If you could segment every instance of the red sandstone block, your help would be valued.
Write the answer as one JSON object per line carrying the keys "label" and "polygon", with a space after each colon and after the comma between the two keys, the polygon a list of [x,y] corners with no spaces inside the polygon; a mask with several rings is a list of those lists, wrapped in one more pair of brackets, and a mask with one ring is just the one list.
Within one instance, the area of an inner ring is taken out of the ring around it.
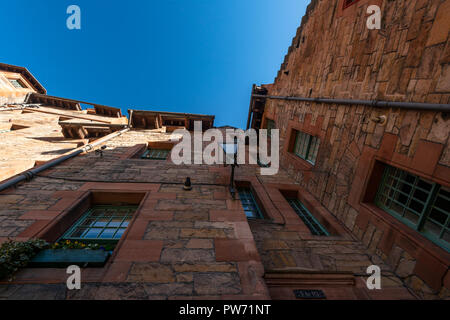
{"label": "red sandstone block", "polygon": [[241,202],[242,201],[236,200],[226,200],[227,209],[234,210],[243,210],[243,208]]}
{"label": "red sandstone block", "polygon": [[176,193],[166,193],[154,192],[156,193],[151,193],[148,198],[148,200],[162,200],[160,199],[169,200],[175,200],[177,196]]}
{"label": "red sandstone block", "polygon": [[123,245],[120,247],[116,257],[115,256],[114,262],[154,262],[159,261],[163,245],[163,241],[155,240],[128,240],[128,239],[123,242]]}
{"label": "red sandstone block", "polygon": [[213,195],[213,199],[216,200],[231,200],[231,194],[229,192],[215,191]]}
{"label": "red sandstone block", "polygon": [[169,211],[164,211],[148,210],[144,210],[139,213],[138,218],[139,219],[150,221],[169,221],[173,220],[174,216],[174,213]]}
{"label": "red sandstone block", "polygon": [[253,234],[249,226],[248,221],[243,221],[245,222],[233,222],[234,227],[235,235],[237,239],[251,239],[253,242]]}
{"label": "red sandstone block", "polygon": [[39,220],[34,223],[29,227],[28,228],[18,235],[18,237],[25,238],[29,239],[37,236],[51,221],[52,220]]}
{"label": "red sandstone block", "polygon": [[263,281],[264,272],[264,268],[261,262],[258,260],[256,261],[244,261],[238,262],[238,270],[241,282],[242,291],[244,295],[251,294],[262,295],[270,299],[268,290],[264,280]]}
{"label": "red sandstone block", "polygon": [[142,240],[144,236],[147,229],[148,223],[149,225],[149,220],[140,218],[139,216],[132,224],[127,231],[126,238],[128,240]]}
{"label": "red sandstone block", "polygon": [[114,261],[109,267],[103,279],[103,282],[125,282],[132,264],[131,262],[118,262]]}
{"label": "red sandstone block", "polygon": [[429,175],[432,175],[435,170],[436,165],[437,165],[443,150],[443,145],[426,141],[421,140],[418,144],[416,151],[411,163],[412,167],[416,170],[420,171]]}
{"label": "red sandstone block", "polygon": [[[18,271],[15,275],[14,283],[22,283],[33,284],[31,283],[40,284],[45,283],[49,284],[60,283],[65,283],[68,276],[65,269],[45,268],[38,268],[40,269],[32,268],[25,268]],[[85,282],[84,275],[84,269],[82,272],[82,281]]]}
{"label": "red sandstone block", "polygon": [[433,173],[434,177],[435,177],[447,183],[450,183],[450,168],[441,165],[437,165],[435,168],[434,175]]}
{"label": "red sandstone block", "polygon": [[241,239],[237,240],[231,239],[215,239],[215,249],[216,261],[220,262],[224,262],[247,261],[253,260],[260,261],[259,255],[254,242],[253,239]]}
{"label": "red sandstone block", "polygon": [[247,218],[243,210],[243,209],[239,210],[211,210],[209,215],[210,219],[208,219],[212,222],[232,222],[247,221]]}
{"label": "red sandstone block", "polygon": [[24,220],[51,220],[57,217],[63,211],[30,211],[26,213],[19,217],[19,219]]}
{"label": "red sandstone block", "polygon": [[388,133],[384,133],[380,148],[377,153],[378,156],[384,159],[390,160],[392,157],[394,153],[398,138],[398,136]]}
{"label": "red sandstone block", "polygon": [[49,211],[62,211],[66,209],[71,206],[77,202],[78,198],[63,198],[60,200],[54,205],[47,210]]}
{"label": "red sandstone block", "polygon": [[447,272],[450,261],[445,264],[441,262],[435,257],[424,250],[421,250],[417,258],[417,262],[414,270],[414,274],[416,274],[430,286],[433,290],[440,291],[442,284],[442,280]]}
{"label": "red sandstone block", "polygon": [[83,196],[85,192],[77,191],[69,191],[63,190],[65,191],[57,191],[52,194],[52,197],[55,198],[66,198],[77,199]]}

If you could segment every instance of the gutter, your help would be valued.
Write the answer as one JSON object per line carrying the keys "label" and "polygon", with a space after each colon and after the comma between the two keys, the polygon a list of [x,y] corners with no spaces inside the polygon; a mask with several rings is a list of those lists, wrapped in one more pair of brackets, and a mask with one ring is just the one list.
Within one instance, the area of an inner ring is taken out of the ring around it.
{"label": "gutter", "polygon": [[115,132],[99,139],[92,143],[87,145],[80,148],[75,149],[68,154],[56,159],[52,160],[37,168],[26,171],[19,175],[1,184],[0,185],[0,192],[14,186],[18,183],[24,181],[28,181],[32,180],[34,176],[67,160],[75,157],[82,153],[91,151],[96,147],[108,141],[129,131],[130,131],[129,126],[121,131]]}
{"label": "gutter", "polygon": [[413,102],[402,102],[370,100],[363,100],[341,99],[317,98],[296,97],[280,96],[276,96],[252,94],[252,98],[262,98],[280,100],[310,102],[330,104],[351,105],[363,105],[378,108],[397,108],[415,110],[435,111],[444,112],[450,112],[450,104],[417,103]]}

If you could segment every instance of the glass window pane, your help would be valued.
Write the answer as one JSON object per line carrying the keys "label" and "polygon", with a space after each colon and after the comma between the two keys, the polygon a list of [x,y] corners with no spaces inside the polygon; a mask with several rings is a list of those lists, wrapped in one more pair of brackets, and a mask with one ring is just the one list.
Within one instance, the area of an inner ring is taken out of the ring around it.
{"label": "glass window pane", "polygon": [[103,229],[99,228],[90,228],[92,229],[88,229],[88,231],[84,234],[83,234],[82,238],[87,239],[97,239],[100,234],[101,233]]}
{"label": "glass window pane", "polygon": [[252,194],[252,191],[248,188],[238,188],[238,191],[240,199],[246,215],[249,218],[263,218],[263,216]]}
{"label": "glass window pane", "polygon": [[434,242],[449,250],[450,247],[444,237],[448,237],[447,230],[450,219],[450,205],[449,190],[437,184],[425,180],[408,172],[388,166],[386,166],[383,178],[378,190],[376,198],[376,203],[378,206]]}
{"label": "glass window pane", "polygon": [[133,214],[137,208],[137,206],[122,207],[108,206],[96,206],[87,211],[84,216],[75,223],[74,227],[65,234],[61,239],[63,240],[68,238],[73,239],[87,240],[104,239],[110,239],[112,240],[120,238],[131,220]]}
{"label": "glass window pane", "polygon": [[103,231],[99,237],[99,238],[104,239],[113,239],[115,232],[116,234],[117,229],[115,228],[107,228],[103,230]]}

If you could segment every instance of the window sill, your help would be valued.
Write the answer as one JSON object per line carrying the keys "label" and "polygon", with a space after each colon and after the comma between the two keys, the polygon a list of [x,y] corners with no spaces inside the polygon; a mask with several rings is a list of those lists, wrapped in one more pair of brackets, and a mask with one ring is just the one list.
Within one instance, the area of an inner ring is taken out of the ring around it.
{"label": "window sill", "polygon": [[395,218],[390,214],[379,208],[372,203],[368,203],[362,202],[361,207],[365,209],[381,220],[391,228],[395,230],[399,236],[403,236],[412,243],[419,251],[419,248],[429,253],[438,260],[447,265],[450,258],[450,253],[427,238],[420,233],[411,228]]}
{"label": "window sill", "polygon": [[291,152],[287,152],[288,156],[295,161],[297,169],[304,170],[309,170],[316,166],[315,165]]}
{"label": "window sill", "polygon": [[71,265],[77,265],[81,267],[102,268],[106,263],[110,255],[110,252],[99,250],[73,249],[48,249],[40,252],[31,260],[27,267],[36,268],[65,268]]}

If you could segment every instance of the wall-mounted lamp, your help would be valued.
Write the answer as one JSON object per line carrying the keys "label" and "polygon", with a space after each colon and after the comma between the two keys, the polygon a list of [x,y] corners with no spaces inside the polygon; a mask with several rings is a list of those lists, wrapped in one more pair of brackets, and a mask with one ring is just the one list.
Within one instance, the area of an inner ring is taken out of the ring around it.
{"label": "wall-mounted lamp", "polygon": [[[232,161],[231,168],[231,173],[229,189],[233,199],[235,199],[236,190],[234,186],[234,177],[235,167],[238,166],[237,161],[238,148],[238,144],[237,137],[234,138],[234,143],[230,144],[220,144],[220,146],[223,150],[225,158],[226,159],[233,159]],[[227,163],[231,161],[226,161],[224,166],[227,166]]]}

